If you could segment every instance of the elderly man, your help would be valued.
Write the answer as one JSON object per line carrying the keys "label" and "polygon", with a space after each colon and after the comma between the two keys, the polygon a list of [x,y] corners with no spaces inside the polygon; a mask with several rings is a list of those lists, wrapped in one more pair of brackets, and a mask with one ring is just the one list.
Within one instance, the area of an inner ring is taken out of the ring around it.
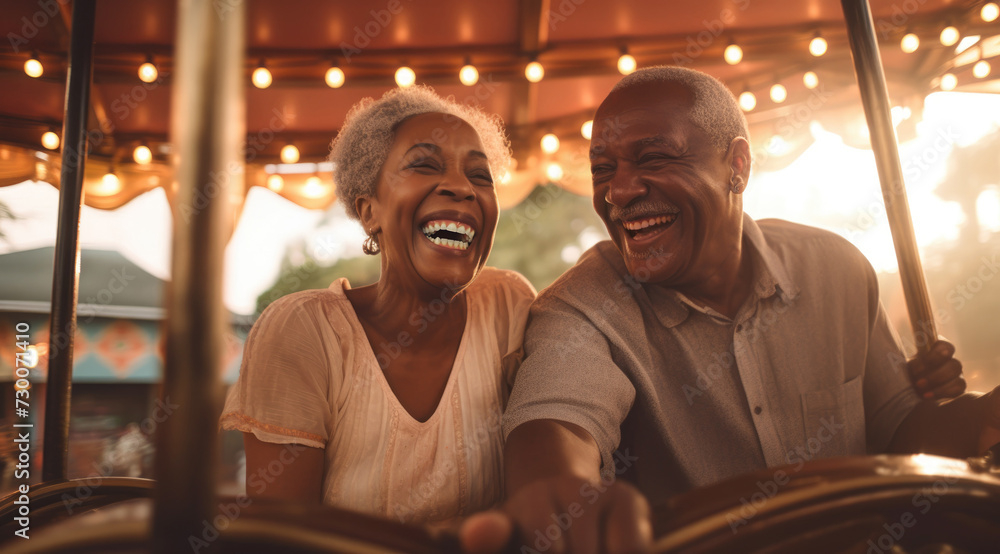
{"label": "elderly man", "polygon": [[[591,160],[595,208],[612,238],[593,247],[534,303],[525,340],[525,355],[504,418],[507,501],[502,511],[466,522],[463,539],[470,550],[488,550],[516,525],[526,547],[585,552],[636,550],[650,544],[650,512],[675,494],[750,471],[822,457],[920,451],[960,456],[976,454],[1000,440],[1000,394],[963,396],[947,403],[922,401],[914,391],[909,371],[924,398],[955,396],[965,389],[950,343],[936,343],[931,354],[907,364],[879,301],[876,275],[863,255],[846,240],[826,231],[778,220],[753,221],[741,209],[751,163],[746,122],[732,94],[715,78],[686,68],[660,67],[640,70],[621,80],[600,107],[594,121]],[[561,532],[544,534],[556,522]]]}

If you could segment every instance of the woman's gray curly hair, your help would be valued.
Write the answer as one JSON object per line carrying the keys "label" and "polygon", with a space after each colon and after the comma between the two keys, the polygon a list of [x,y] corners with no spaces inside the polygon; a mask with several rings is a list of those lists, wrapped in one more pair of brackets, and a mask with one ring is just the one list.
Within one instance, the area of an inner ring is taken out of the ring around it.
{"label": "woman's gray curly hair", "polygon": [[370,98],[363,99],[350,110],[340,131],[332,142],[329,160],[334,163],[333,175],[338,198],[344,203],[348,217],[360,219],[356,206],[356,198],[374,196],[378,176],[391,148],[396,127],[409,117],[425,113],[441,113],[453,115],[469,124],[477,133],[484,149],[494,180],[498,180],[509,165],[511,157],[510,145],[504,133],[499,116],[488,114],[479,108],[460,104],[450,97],[442,99],[430,87],[420,85],[390,90],[377,100]]}

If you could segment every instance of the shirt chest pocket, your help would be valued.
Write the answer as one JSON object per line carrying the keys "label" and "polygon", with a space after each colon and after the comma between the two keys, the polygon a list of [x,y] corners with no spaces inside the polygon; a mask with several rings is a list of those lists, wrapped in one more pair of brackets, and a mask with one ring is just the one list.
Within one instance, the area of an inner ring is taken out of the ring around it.
{"label": "shirt chest pocket", "polygon": [[827,458],[837,456],[860,456],[866,453],[864,404],[863,399],[863,376],[858,376],[839,386],[802,393],[802,401],[805,443],[801,446],[810,454],[809,458]]}

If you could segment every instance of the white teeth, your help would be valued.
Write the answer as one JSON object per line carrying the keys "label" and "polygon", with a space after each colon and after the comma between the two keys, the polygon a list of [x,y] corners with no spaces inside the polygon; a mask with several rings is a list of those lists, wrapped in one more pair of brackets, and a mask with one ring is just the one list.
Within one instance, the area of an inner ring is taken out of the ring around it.
{"label": "white teeth", "polygon": [[[448,239],[439,239],[443,241],[453,242],[466,245],[472,241],[475,235],[475,231],[467,225],[459,222],[448,222],[436,221],[422,227],[421,230],[429,239],[431,235],[440,230],[446,230],[455,233],[463,234],[468,238],[464,241],[452,241]],[[460,248],[464,250],[465,246]]]}
{"label": "white teeth", "polygon": [[634,231],[642,230],[651,226],[666,223],[676,218],[676,214],[672,214],[668,216],[659,216],[642,220],[622,223],[627,230]]}

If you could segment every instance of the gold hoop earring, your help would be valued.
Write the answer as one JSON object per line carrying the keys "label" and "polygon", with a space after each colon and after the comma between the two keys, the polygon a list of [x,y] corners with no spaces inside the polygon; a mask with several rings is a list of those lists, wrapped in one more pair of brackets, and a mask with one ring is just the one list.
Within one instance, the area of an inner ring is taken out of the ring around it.
{"label": "gold hoop earring", "polygon": [[380,253],[380,247],[377,240],[374,235],[369,235],[365,240],[362,247],[363,251],[366,255],[376,255]]}

